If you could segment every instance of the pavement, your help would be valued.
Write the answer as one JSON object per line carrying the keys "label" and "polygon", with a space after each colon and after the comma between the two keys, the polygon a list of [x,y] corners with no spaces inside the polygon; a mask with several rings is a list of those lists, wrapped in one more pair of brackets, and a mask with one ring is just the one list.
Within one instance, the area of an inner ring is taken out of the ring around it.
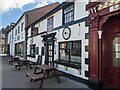
{"label": "pavement", "polygon": [[[15,67],[9,64],[8,63],[7,61],[12,57],[5,56],[3,58],[2,56],[2,61],[0,56],[0,63],[2,63],[2,88],[38,88],[40,84],[40,81],[34,82],[30,82],[30,78],[26,77],[26,73],[33,72],[34,68],[32,69],[31,69],[28,67],[22,67],[20,71],[19,72],[16,68],[15,70]],[[46,79],[43,84],[42,88],[81,88],[81,89],[83,88],[89,90],[87,89],[91,90],[87,87],[88,86],[84,84],[73,80],[63,76],[61,76],[60,79],[61,83],[58,83],[56,79],[57,78]]]}

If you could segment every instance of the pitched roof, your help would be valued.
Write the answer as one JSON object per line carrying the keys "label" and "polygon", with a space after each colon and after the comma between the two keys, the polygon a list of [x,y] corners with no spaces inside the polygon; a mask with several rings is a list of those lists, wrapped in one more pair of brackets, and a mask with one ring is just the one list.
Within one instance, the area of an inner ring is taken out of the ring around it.
{"label": "pitched roof", "polygon": [[61,9],[65,6],[69,4],[74,2],[75,0],[72,0],[73,2],[63,2],[53,9],[49,12],[44,15],[42,15],[44,16],[37,19],[37,20],[26,27],[27,30],[30,26],[34,25],[39,22],[45,19],[51,15],[55,13]]}
{"label": "pitched roof", "polygon": [[51,4],[38,8],[24,12],[17,22],[16,22],[15,26],[16,26],[23,16],[26,15],[26,26],[25,27],[29,26],[30,25],[37,20],[45,15],[53,9],[57,7],[59,4],[58,2]]}
{"label": "pitched roof", "polygon": [[45,15],[53,9],[59,5],[58,1],[57,3],[54,3],[43,7],[39,8],[29,11],[25,12],[27,13],[27,22],[28,20],[27,25],[28,26],[30,25],[37,20]]}

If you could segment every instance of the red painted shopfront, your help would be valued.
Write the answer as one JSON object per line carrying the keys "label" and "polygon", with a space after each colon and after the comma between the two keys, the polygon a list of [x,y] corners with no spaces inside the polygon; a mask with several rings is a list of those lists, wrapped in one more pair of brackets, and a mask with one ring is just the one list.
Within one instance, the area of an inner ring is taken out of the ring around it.
{"label": "red painted shopfront", "polygon": [[89,25],[90,23],[90,74],[89,87],[96,88],[119,88],[120,90],[120,1],[116,2],[90,2],[86,7],[89,12],[90,12]]}

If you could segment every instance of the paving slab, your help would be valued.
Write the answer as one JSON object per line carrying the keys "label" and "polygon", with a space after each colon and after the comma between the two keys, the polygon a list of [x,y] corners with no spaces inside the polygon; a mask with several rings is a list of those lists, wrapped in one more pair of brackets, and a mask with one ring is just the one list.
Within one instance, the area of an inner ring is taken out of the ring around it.
{"label": "paving slab", "polygon": [[[15,70],[15,67],[9,64],[8,63],[7,61],[12,57],[5,56],[1,58],[3,59],[1,60],[0,61],[2,64],[2,88],[38,88],[40,84],[40,81],[34,82],[30,82],[30,80],[27,76],[26,78],[26,73],[31,72],[33,72],[34,68],[33,66],[33,69],[31,69],[27,67],[22,67],[20,71],[19,72],[16,68]],[[90,89],[87,86],[87,85],[81,83],[73,80],[66,77],[62,77],[64,76],[60,77],[60,79],[61,83],[58,83],[56,78],[46,79],[43,84],[42,88],[81,88]]]}

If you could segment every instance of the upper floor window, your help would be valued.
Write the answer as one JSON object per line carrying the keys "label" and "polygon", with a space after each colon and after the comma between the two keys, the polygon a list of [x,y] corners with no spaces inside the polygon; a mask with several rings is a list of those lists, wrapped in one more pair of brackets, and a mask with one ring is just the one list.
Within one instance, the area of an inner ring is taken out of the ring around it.
{"label": "upper floor window", "polygon": [[25,23],[22,23],[21,26],[21,31],[23,31],[23,24]]}
{"label": "upper floor window", "polygon": [[53,16],[47,19],[47,31],[52,31],[53,29]]}
{"label": "upper floor window", "polygon": [[73,21],[74,21],[74,3],[70,3],[70,5],[69,5],[65,7],[64,6],[63,13],[63,24]]}
{"label": "upper floor window", "polygon": [[15,35],[17,35],[17,28],[15,31]]}
{"label": "upper floor window", "polygon": [[20,25],[18,28],[18,35],[20,32]]}

